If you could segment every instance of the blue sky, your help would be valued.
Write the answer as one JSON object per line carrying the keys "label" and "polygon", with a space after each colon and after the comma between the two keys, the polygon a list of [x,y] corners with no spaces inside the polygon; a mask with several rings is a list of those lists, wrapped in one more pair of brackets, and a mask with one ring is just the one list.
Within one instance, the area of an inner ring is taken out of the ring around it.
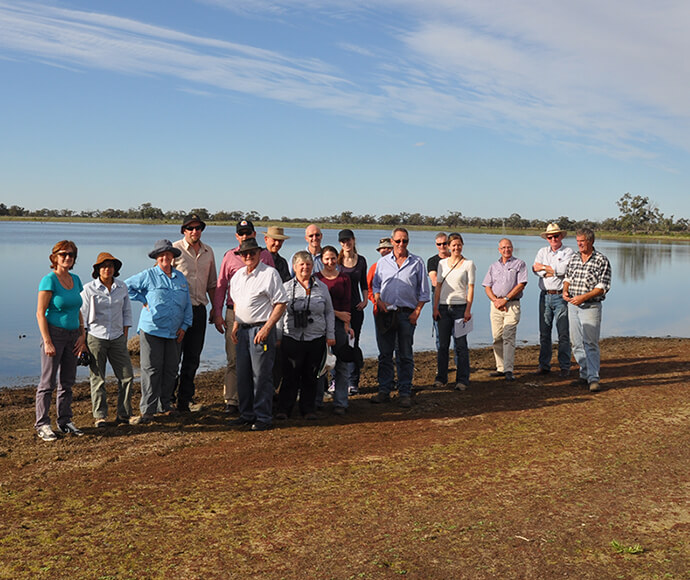
{"label": "blue sky", "polygon": [[599,219],[618,215],[616,200],[626,192],[647,196],[667,215],[689,217],[690,79],[690,3],[679,1],[626,0],[561,2],[492,0],[109,0],[34,2],[0,0],[0,202],[32,208],[96,209],[137,207],[146,201],[164,209],[254,210],[272,217],[405,212],[443,216],[448,210],[481,217],[519,215],[529,218]]}

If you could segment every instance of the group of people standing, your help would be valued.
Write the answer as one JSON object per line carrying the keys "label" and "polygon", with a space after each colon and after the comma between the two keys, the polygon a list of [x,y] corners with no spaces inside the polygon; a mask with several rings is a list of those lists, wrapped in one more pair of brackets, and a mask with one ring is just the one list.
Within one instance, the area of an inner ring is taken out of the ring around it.
{"label": "group of people standing", "polygon": [[[274,420],[288,420],[297,404],[303,419],[315,419],[325,397],[332,396],[334,415],[345,415],[349,396],[358,393],[362,357],[359,342],[367,302],[373,303],[378,351],[378,392],[369,400],[376,404],[389,402],[392,391],[398,389],[398,404],[405,409],[411,406],[414,366],[413,337],[423,306],[432,299],[438,349],[436,387],[448,383],[449,350],[452,336],[456,359],[455,389],[464,390],[471,384],[467,332],[457,328],[471,324],[476,270],[474,263],[463,256],[463,237],[458,233],[436,235],[437,254],[426,262],[408,251],[409,232],[400,226],[378,243],[379,260],[368,269],[366,259],[357,253],[354,233],[348,228],[338,232],[339,249],[322,245],[322,231],[313,223],[305,229],[306,248],[286,260],[279,253],[286,236],[282,228],[270,226],[264,234],[265,248],[259,247],[253,222],[244,219],[236,225],[237,246],[226,252],[217,271],[213,249],[200,239],[207,224],[195,213],[183,219],[180,241],[158,240],[148,255],[156,264],[120,283],[121,260],[103,251],[93,264],[92,281],[84,285],[71,271],[77,259],[77,246],[67,239],[57,243],[50,254],[51,270],[39,283],[37,316],[41,337],[41,376],[36,395],[36,429],[41,440],[55,441],[49,414],[52,392],[57,389],[57,430],[79,436],[84,433],[73,423],[71,405],[78,358],[88,355],[94,424],[99,428],[107,425],[106,366],[109,362],[118,381],[116,423],[147,424],[158,415],[177,415],[194,411],[195,381],[208,323],[225,335],[226,367],[223,395],[231,425],[262,431],[272,428]],[[533,268],[540,285],[540,372],[550,372],[552,327],[555,322],[559,337],[559,363],[564,377],[570,369],[570,344],[580,368],[580,380],[599,390],[598,342],[602,300],[610,287],[610,266],[607,259],[593,248],[594,236],[590,229],[577,231],[578,254],[561,245],[565,232],[552,223],[542,235],[550,244],[538,252]],[[516,327],[520,317],[520,299],[527,281],[526,263],[512,256],[512,243],[505,238],[499,242],[500,260],[491,264],[482,284],[491,303],[491,323],[497,375],[512,381]],[[127,347],[128,330],[132,325],[131,299],[143,303],[137,331],[140,337],[141,395],[139,415],[132,415],[133,370]]]}

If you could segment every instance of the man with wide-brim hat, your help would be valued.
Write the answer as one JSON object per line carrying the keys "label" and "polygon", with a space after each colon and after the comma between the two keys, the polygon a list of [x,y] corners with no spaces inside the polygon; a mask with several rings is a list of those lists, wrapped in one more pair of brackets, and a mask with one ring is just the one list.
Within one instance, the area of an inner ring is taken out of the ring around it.
{"label": "man with wide-brim hat", "polygon": [[254,238],[243,241],[235,252],[246,265],[237,271],[230,283],[230,293],[233,301],[235,317],[231,333],[231,338],[236,347],[237,365],[237,383],[240,417],[230,422],[236,426],[251,426],[252,431],[262,431],[272,428],[272,406],[274,390],[272,377],[277,343],[276,324],[283,314],[288,300],[287,293],[276,269],[261,262],[261,249]]}
{"label": "man with wide-brim hat", "polygon": [[[239,409],[237,386],[236,361],[236,348],[231,338],[231,332],[235,319],[232,299],[229,292],[230,281],[237,271],[245,266],[240,256],[235,253],[241,243],[247,240],[256,238],[256,231],[252,222],[247,219],[242,219],[237,223],[235,236],[238,242],[238,246],[226,252],[219,269],[215,294],[213,302],[213,321],[218,332],[225,335],[225,347],[227,364],[224,382],[224,389],[225,411],[230,414],[237,414]],[[260,260],[268,266],[274,266],[273,258],[268,250],[264,249],[260,251]],[[223,316],[223,306],[227,307]]]}
{"label": "man with wide-brim hat", "polygon": [[[188,282],[193,314],[193,324],[188,328],[181,346],[181,360],[176,401],[178,411],[185,413],[191,412],[190,405],[194,404],[195,386],[194,382],[205,340],[206,326],[214,322],[213,303],[217,281],[217,271],[213,249],[200,240],[206,224],[195,212],[184,217],[181,229],[183,238],[174,242],[173,246],[182,252],[173,262],[174,267],[183,273]],[[207,317],[207,306],[210,302],[211,306],[211,313]]]}
{"label": "man with wide-brim hat", "polygon": [[264,239],[266,247],[271,254],[276,269],[284,282],[291,278],[290,269],[286,260],[279,253],[285,240],[289,239],[290,236],[285,235],[283,227],[273,226],[269,226],[264,234]]}
{"label": "man with wide-brim hat", "polygon": [[173,405],[173,398],[180,358],[180,345],[187,330],[193,321],[192,306],[187,281],[183,273],[173,267],[173,260],[182,254],[168,239],[157,240],[149,256],[156,260],[156,265],[126,279],[130,298],[147,306],[141,310],[138,328],[140,339],[141,385],[142,393],[140,405],[141,416],[131,418],[130,424],[149,423],[157,412],[169,415],[178,414]]}
{"label": "man with wide-brim hat", "polygon": [[550,223],[540,236],[548,241],[549,245],[540,249],[536,256],[532,269],[539,279],[540,296],[539,301],[539,318],[540,348],[538,374],[547,374],[551,371],[552,348],[552,330],[555,323],[558,336],[558,359],[561,377],[568,377],[571,364],[571,351],[569,335],[568,306],[562,295],[563,283],[568,263],[575,252],[570,248],[562,245],[562,241],[567,233],[556,223]]}

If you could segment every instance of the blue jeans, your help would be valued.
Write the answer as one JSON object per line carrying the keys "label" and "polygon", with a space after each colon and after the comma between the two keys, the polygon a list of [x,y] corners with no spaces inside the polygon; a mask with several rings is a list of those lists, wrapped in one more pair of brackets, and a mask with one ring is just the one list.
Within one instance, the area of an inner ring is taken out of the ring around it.
{"label": "blue jeans", "polygon": [[571,356],[568,317],[568,303],[563,299],[562,294],[551,294],[541,291],[539,302],[539,321],[540,343],[539,368],[548,370],[551,368],[552,348],[552,332],[554,321],[556,326],[558,337],[558,361],[561,370],[569,371],[571,364]]}
{"label": "blue jeans", "polygon": [[398,377],[398,388],[400,396],[411,395],[414,368],[413,349],[413,339],[416,326],[409,321],[411,310],[397,310],[397,325],[386,332],[381,332],[377,324],[376,331],[376,338],[379,351],[378,362],[378,374],[379,392],[388,396],[393,389],[395,379],[393,357],[395,351]]}
{"label": "blue jeans", "polygon": [[580,377],[590,383],[599,381],[600,361],[600,351],[599,344],[602,308],[601,302],[592,302],[577,306],[568,303],[568,309],[570,337],[574,357],[580,367]]}
{"label": "blue jeans", "polygon": [[255,326],[248,328],[239,327],[237,335],[239,340],[236,346],[237,383],[240,417],[248,421],[272,425],[272,404],[274,391],[273,382],[273,370],[276,347],[276,329],[272,328],[264,344],[254,344],[254,338],[261,327]]}
{"label": "blue jeans", "polygon": [[[348,408],[348,385],[350,377],[349,368],[350,363],[337,359],[335,369],[335,390],[333,394],[333,401],[334,407]],[[349,337],[345,331],[344,323],[340,320],[336,318],[335,325],[335,337],[336,341],[335,352],[337,353],[339,348],[347,343]]]}
{"label": "blue jeans", "polygon": [[436,380],[446,384],[448,380],[449,348],[451,336],[453,337],[456,363],[456,383],[469,384],[470,369],[468,344],[466,335],[459,338],[454,337],[454,328],[455,320],[463,318],[467,304],[448,305],[440,304],[439,308],[440,316],[438,320],[438,332],[439,346],[437,354],[437,373]]}

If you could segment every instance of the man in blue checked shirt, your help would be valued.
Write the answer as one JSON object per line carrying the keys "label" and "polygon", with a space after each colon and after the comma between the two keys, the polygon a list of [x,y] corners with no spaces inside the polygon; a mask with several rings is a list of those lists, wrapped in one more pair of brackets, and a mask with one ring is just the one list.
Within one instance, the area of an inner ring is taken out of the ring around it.
{"label": "man in blue checked shirt", "polygon": [[392,231],[393,252],[378,260],[372,284],[372,289],[378,312],[376,320],[376,335],[379,351],[378,364],[378,393],[370,399],[372,403],[384,403],[389,401],[394,382],[393,354],[395,350],[398,374],[399,405],[404,408],[411,407],[412,382],[414,369],[413,348],[414,329],[424,304],[430,300],[430,295],[427,271],[421,258],[408,252],[409,234],[405,228],[399,227]]}
{"label": "man in blue checked shirt", "polygon": [[570,338],[573,354],[580,368],[580,379],[575,383],[588,384],[590,392],[596,392],[601,389],[599,381],[600,361],[600,351],[599,342],[601,323],[602,303],[611,287],[611,268],[608,258],[594,248],[595,233],[590,229],[584,228],[576,231],[576,240],[579,252],[571,258],[567,268],[563,286],[563,297],[568,303]]}

